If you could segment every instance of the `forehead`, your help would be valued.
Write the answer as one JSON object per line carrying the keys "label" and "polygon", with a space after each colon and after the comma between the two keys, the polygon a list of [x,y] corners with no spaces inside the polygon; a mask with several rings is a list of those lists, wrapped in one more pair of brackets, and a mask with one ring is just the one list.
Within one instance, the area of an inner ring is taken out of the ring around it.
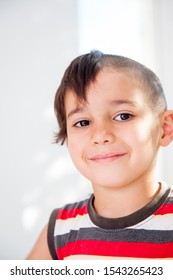
{"label": "forehead", "polygon": [[65,99],[65,106],[66,110],[72,107],[79,107],[79,105],[86,106],[90,106],[90,104],[94,103],[101,107],[103,103],[107,104],[108,103],[120,104],[124,102],[124,103],[135,104],[144,106],[147,102],[146,95],[145,91],[139,81],[135,77],[132,73],[123,72],[117,71],[111,68],[103,68],[97,75],[94,81],[89,83],[86,89],[85,99],[79,99],[75,92],[69,90],[66,94]]}
{"label": "forehead", "polygon": [[121,70],[119,69],[117,70],[113,68],[109,67],[105,67],[101,70],[100,70],[95,79],[93,82],[90,82],[86,90],[87,94],[92,89],[96,90],[97,88],[104,91],[104,90],[107,92],[111,92],[112,90],[116,93],[121,87],[121,91],[129,89],[130,90],[138,88],[139,90],[139,87],[141,91],[144,90],[142,84],[139,80],[139,79],[138,75],[131,70]]}

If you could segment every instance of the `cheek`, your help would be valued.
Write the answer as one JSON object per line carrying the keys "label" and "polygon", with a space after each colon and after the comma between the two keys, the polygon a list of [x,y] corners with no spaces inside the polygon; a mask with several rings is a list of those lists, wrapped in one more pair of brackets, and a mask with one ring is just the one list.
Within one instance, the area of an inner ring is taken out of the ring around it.
{"label": "cheek", "polygon": [[71,136],[68,136],[67,140],[68,139],[67,143],[68,141],[68,146],[69,150],[73,152],[73,150],[79,150],[77,149],[81,146],[80,145],[81,142],[79,138],[75,136],[75,138],[73,135],[69,135]]}
{"label": "cheek", "polygon": [[152,150],[154,152],[157,147],[158,147],[157,142],[158,144],[157,137],[157,133],[156,129],[151,128],[151,125],[147,125],[149,126],[138,126],[130,127],[132,128],[128,131],[126,131],[126,136],[125,134],[124,138],[125,144],[126,142],[129,147],[129,150],[135,152],[135,155],[144,154],[142,155],[148,154],[149,150],[151,154]]}
{"label": "cheek", "polygon": [[142,155],[145,157],[149,155],[154,156],[157,152],[159,148],[160,136],[160,132],[159,127],[149,125],[136,130],[138,131],[136,134],[134,130],[133,145],[133,146],[137,153]]}
{"label": "cheek", "polygon": [[80,158],[82,153],[81,141],[79,141],[76,139],[70,139],[72,138],[68,139],[68,143],[67,146],[71,157],[74,163],[77,161],[79,161]]}
{"label": "cheek", "polygon": [[158,127],[156,128],[157,124],[156,126],[153,122],[154,121],[149,118],[149,120],[146,120],[140,123],[139,125],[139,122],[136,126],[132,127],[132,135],[134,135],[134,139],[137,139],[135,140],[142,143],[143,141],[144,143],[150,139],[151,140],[155,134],[158,128]]}
{"label": "cheek", "polygon": [[87,139],[86,134],[82,133],[80,133],[77,131],[72,130],[68,129],[67,132],[67,145],[71,154],[74,154],[76,150],[79,153],[80,152],[85,148],[87,143],[88,143],[88,140],[85,139]]}

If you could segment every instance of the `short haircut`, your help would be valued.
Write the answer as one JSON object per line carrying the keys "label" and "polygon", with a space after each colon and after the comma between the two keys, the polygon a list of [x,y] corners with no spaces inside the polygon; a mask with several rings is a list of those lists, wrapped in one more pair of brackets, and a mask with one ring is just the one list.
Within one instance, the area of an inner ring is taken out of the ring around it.
{"label": "short haircut", "polygon": [[104,54],[98,50],[94,50],[89,53],[79,56],[72,61],[66,70],[60,84],[55,96],[54,106],[55,112],[59,126],[59,130],[55,137],[55,142],[63,144],[67,136],[66,121],[66,112],[64,103],[66,94],[69,90],[73,91],[79,101],[86,100],[86,90],[90,83],[95,81],[97,74],[104,68],[110,68],[114,69],[118,72],[127,74],[136,81],[138,85],[144,92],[148,100],[153,112],[159,113],[166,110],[167,106],[165,97],[161,83],[158,77],[149,69],[143,65],[127,57],[109,54]]}

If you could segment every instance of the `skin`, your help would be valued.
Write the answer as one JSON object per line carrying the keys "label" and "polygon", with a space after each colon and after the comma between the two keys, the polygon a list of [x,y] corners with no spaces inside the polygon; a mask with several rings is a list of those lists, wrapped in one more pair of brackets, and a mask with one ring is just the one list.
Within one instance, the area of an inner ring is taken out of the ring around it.
{"label": "skin", "polygon": [[[130,214],[142,207],[152,199],[159,188],[154,175],[157,156],[160,144],[160,139],[162,134],[161,117],[155,116],[150,108],[143,92],[136,83],[131,80],[124,74],[118,73],[109,69],[105,69],[99,73],[95,82],[90,85],[87,91],[87,102],[82,104],[78,102],[73,92],[68,92],[65,104],[67,115],[67,145],[73,161],[78,170],[91,181],[95,195],[95,209],[99,215],[107,217],[120,217]],[[126,207],[121,203],[126,200]]]}
{"label": "skin", "polygon": [[[75,165],[80,172],[91,181],[95,197],[94,204],[95,211],[101,216],[111,218],[122,217],[130,214],[138,210],[147,204],[159,191],[159,186],[155,178],[155,172],[158,152],[161,146],[166,146],[173,140],[173,112],[169,111],[163,112],[158,114],[154,113],[146,99],[144,90],[134,81],[122,73],[118,73],[112,69],[104,68],[97,76],[96,80],[87,87],[87,102],[79,102],[73,91],[68,91],[66,95],[65,102],[67,125],[67,137],[66,142],[72,159]],[[46,226],[27,259],[51,259],[47,244],[47,226]]]}
{"label": "skin", "polygon": [[26,259],[29,260],[51,260],[52,258],[50,254],[47,242],[47,231],[48,225],[46,225],[43,229],[35,244],[33,248],[29,254]]}

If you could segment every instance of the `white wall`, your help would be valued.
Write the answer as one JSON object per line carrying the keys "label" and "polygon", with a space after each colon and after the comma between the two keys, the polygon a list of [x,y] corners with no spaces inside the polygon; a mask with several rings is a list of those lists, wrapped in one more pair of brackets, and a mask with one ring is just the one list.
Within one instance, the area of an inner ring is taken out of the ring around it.
{"label": "white wall", "polygon": [[[172,76],[173,54],[172,52],[173,48],[173,34],[172,30],[173,22],[173,0],[153,0],[153,15],[154,37],[154,48],[156,55],[156,59],[155,63],[157,71],[157,73],[161,79],[167,100],[168,105],[168,109],[173,109],[173,81]],[[163,149],[162,156],[162,170],[163,178],[168,184],[173,184],[173,178],[172,173],[173,167],[172,163],[173,157],[173,143],[167,147]]]}
{"label": "white wall", "polygon": [[[53,136],[56,129],[56,122],[53,111],[54,95],[64,70],[71,60],[77,55],[95,48],[104,51],[129,56],[151,67],[160,77],[166,90],[166,94],[171,107],[173,108],[173,100],[171,96],[173,89],[171,73],[173,36],[171,32],[173,17],[173,2],[169,0],[84,0],[7,0],[0,2],[0,75],[1,79],[0,86],[0,211],[1,228],[0,233],[0,259],[23,259],[29,251],[41,229],[47,221],[52,209],[82,196],[91,190],[89,182],[85,179],[74,169],[65,147],[52,144]],[[171,172],[172,146],[162,155],[163,163],[159,165],[159,173],[171,184]]]}
{"label": "white wall", "polygon": [[[0,107],[0,208],[1,229],[0,234],[0,259],[24,258],[31,247],[40,230],[47,221],[50,213],[56,205],[60,205],[64,198],[70,200],[71,183],[74,179],[73,170],[66,158],[66,149],[52,143],[56,125],[53,109],[54,96],[64,69],[72,58],[78,54],[77,13],[77,0],[68,0],[9,0],[0,2],[0,80],[0,94],[1,98]],[[67,191],[67,197],[63,193]]]}

